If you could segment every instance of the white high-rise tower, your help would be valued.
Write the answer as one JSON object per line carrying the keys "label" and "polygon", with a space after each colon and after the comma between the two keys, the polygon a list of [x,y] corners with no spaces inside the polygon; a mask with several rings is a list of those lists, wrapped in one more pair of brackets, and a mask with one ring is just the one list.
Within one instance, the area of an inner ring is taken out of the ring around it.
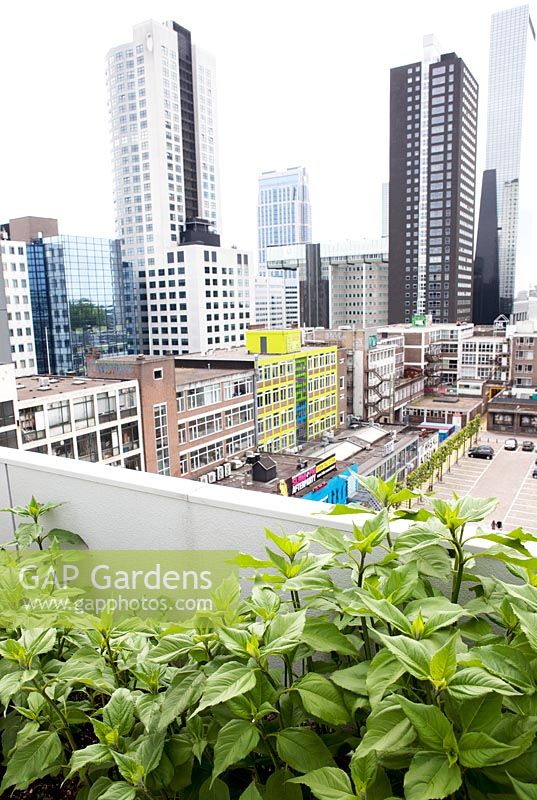
{"label": "white high-rise tower", "polygon": [[215,67],[212,57],[192,44],[190,32],[174,22],[160,23],[151,20],[134,26],[132,42],[112,48],[107,55],[107,82],[113,168],[115,215],[117,236],[121,239],[124,259],[132,263],[137,291],[139,334],[138,349],[142,352],[159,354],[174,348],[168,330],[185,282],[168,263],[168,253],[179,245],[186,220],[200,217],[208,220],[215,228],[219,228],[218,169]]}
{"label": "white high-rise tower", "polygon": [[[527,159],[530,164],[531,155],[524,145],[529,138],[526,132],[530,119],[531,104],[535,104],[535,95],[529,96],[537,90],[528,64],[535,58],[535,33],[527,4],[493,14],[491,19],[486,169],[495,169],[497,176],[497,192],[499,239],[500,308],[503,313],[510,313],[515,290],[515,276],[520,259],[517,255],[517,246],[519,238],[519,218],[526,190],[535,191],[532,180],[522,165]],[[527,143],[534,149],[534,143]]]}

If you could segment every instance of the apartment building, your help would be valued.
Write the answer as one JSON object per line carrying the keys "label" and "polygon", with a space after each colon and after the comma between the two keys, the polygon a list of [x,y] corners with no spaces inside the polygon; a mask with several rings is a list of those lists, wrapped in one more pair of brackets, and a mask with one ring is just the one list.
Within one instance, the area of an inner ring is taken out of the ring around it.
{"label": "apartment building", "polygon": [[0,274],[5,292],[6,309],[9,328],[10,349],[17,376],[22,377],[36,373],[36,359],[34,331],[26,246],[26,241],[10,240],[5,225],[0,231]]}
{"label": "apartment building", "polygon": [[402,421],[405,416],[405,406],[411,399],[422,396],[424,392],[425,378],[420,370],[407,369],[404,362],[404,339],[399,335],[381,335],[376,327],[368,328],[358,328],[343,327],[335,329],[305,329],[303,333],[303,341],[310,345],[324,342],[338,345],[344,352],[345,369],[347,389],[347,419],[357,418],[363,420],[393,423]]}
{"label": "apartment building", "polygon": [[506,385],[510,377],[510,343],[504,335],[481,335],[477,334],[462,340],[460,344],[458,362],[458,382],[470,381],[493,382],[499,382]]}
{"label": "apartment building", "polygon": [[478,86],[467,66],[455,53],[442,54],[433,35],[424,36],[423,61],[392,68],[390,85],[390,138],[389,261],[390,266],[389,322],[410,322],[414,313],[431,313],[436,322],[470,321],[472,314],[473,248]]}
{"label": "apartment building", "polygon": [[255,409],[253,385],[253,370],[176,368],[177,427],[179,442],[180,476],[195,479],[206,475],[209,483],[229,476],[232,465],[246,452],[254,449],[256,441],[255,424]]}
{"label": "apartment building", "polygon": [[537,387],[537,320],[526,320],[507,327],[507,334],[510,343],[511,363],[510,378],[514,387]]}
{"label": "apartment building", "polygon": [[175,477],[197,478],[242,455],[255,446],[255,418],[253,383],[253,367],[225,368],[210,369],[199,365],[188,367],[177,366],[173,356],[129,356],[104,358],[95,353],[88,358],[88,373],[96,377],[135,380],[139,388],[147,471]]}
{"label": "apartment building", "polygon": [[34,376],[21,379],[16,383],[17,399],[16,413],[17,421],[17,441],[19,449],[67,458],[96,462],[138,470],[144,470],[144,452],[141,432],[142,428],[140,397],[136,381],[115,381],[67,376]]}
{"label": "apartment building", "polygon": [[254,375],[256,442],[258,447],[269,452],[279,452],[297,447],[300,443],[327,435],[345,423],[347,399],[343,352],[339,353],[337,345],[302,347],[300,330],[272,330],[252,328],[246,332],[246,347],[215,351],[204,354],[189,354],[176,359],[177,366],[190,367],[203,365],[208,368],[252,368]]}

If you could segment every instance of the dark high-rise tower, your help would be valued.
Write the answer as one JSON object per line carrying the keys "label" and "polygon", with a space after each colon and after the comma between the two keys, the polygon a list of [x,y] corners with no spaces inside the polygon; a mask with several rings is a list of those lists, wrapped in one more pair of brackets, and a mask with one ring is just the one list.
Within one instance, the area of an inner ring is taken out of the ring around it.
{"label": "dark high-rise tower", "polygon": [[499,278],[499,252],[498,231],[497,184],[496,169],[484,171],[483,176],[474,268],[473,323],[491,325],[500,313]]}
{"label": "dark high-rise tower", "polygon": [[389,319],[391,323],[411,321],[413,314],[430,313],[435,322],[470,321],[472,314],[472,282],[478,86],[463,60],[453,53],[440,55],[433,37],[425,37],[424,61],[391,69],[390,105],[389,300]]}

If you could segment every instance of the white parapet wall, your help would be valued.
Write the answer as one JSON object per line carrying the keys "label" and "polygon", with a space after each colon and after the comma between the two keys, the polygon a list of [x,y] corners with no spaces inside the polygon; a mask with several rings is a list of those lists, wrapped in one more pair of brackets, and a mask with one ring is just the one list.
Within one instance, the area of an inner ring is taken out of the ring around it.
{"label": "white parapet wall", "polygon": [[[264,556],[265,526],[280,534],[308,530],[323,525],[352,531],[351,516],[323,516],[321,503],[191,481],[5,448],[0,448],[0,507],[5,508],[27,504],[32,495],[40,502],[63,502],[63,506],[46,516],[49,526],[71,530],[81,535],[92,549],[211,550],[238,550],[260,556]],[[0,515],[0,543],[11,539],[15,525],[23,521],[5,513]]]}

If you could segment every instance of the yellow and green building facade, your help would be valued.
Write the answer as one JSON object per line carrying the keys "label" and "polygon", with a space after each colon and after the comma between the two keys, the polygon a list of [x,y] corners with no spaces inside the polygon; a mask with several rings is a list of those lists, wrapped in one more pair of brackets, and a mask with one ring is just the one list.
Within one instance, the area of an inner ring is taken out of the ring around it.
{"label": "yellow and green building facade", "polygon": [[252,329],[246,331],[246,350],[255,357],[256,417],[258,447],[266,451],[277,452],[294,447],[301,441],[317,439],[326,431],[334,431],[339,423],[341,409],[338,375],[338,346],[301,347],[301,331],[297,329],[284,330]]}

